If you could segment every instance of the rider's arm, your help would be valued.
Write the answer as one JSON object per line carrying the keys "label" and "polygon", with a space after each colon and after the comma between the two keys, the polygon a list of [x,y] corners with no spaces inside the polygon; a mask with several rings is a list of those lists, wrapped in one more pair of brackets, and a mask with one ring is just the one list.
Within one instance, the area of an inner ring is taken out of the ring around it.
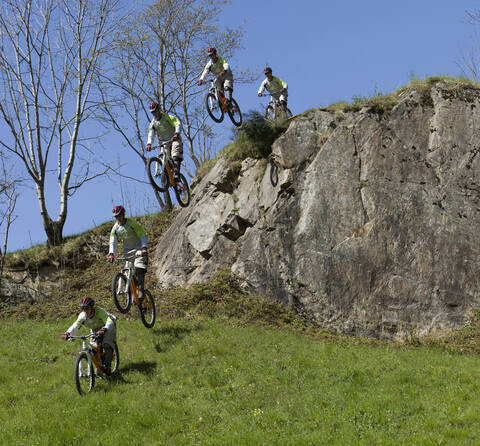
{"label": "rider's arm", "polygon": [[279,80],[281,84],[283,89],[284,88],[286,91],[288,88],[288,87],[287,83],[280,79]]}
{"label": "rider's arm", "polygon": [[73,335],[83,324],[86,319],[86,314],[85,312],[81,312],[78,317],[77,320],[65,331],[67,332],[71,335]]}
{"label": "rider's arm", "polygon": [[145,232],[140,224],[136,220],[130,219],[129,218],[129,222],[138,237],[140,238],[141,242],[141,247],[147,247],[148,242],[147,241],[147,237]]}
{"label": "rider's arm", "polygon": [[212,61],[209,61],[206,65],[201,75],[200,80],[203,81],[204,81],[211,69],[212,63]]}
{"label": "rider's arm", "polygon": [[117,225],[115,224],[112,229],[110,234],[109,245],[109,254],[115,253],[117,248],[117,242],[116,227]]}
{"label": "rider's arm", "polygon": [[181,121],[176,117],[171,115],[169,115],[169,118],[170,122],[175,129],[175,133],[176,133],[180,134],[182,127]]}
{"label": "rider's arm", "polygon": [[149,126],[149,130],[148,134],[147,145],[151,145],[153,142],[155,134],[154,123],[155,119],[152,119],[152,120]]}
{"label": "rider's arm", "polygon": [[258,89],[258,94],[262,94],[265,88],[265,87],[267,80],[266,78],[261,84],[259,90]]}

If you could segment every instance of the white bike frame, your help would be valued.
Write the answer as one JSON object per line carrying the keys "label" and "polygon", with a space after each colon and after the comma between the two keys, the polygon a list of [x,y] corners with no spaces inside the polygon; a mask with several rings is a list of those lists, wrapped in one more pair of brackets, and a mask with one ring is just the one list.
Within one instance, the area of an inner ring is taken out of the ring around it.
{"label": "white bike frame", "polygon": [[67,339],[71,340],[80,339],[82,340],[82,348],[78,353],[86,353],[89,367],[86,376],[82,369],[82,364],[80,363],[80,377],[90,376],[88,374],[90,370],[96,370],[96,366],[92,359],[92,355],[96,347],[95,347],[86,339],[91,338],[96,336],[93,332],[88,335],[80,336],[71,336]]}
{"label": "white bike frame", "polygon": [[[158,156],[162,161],[162,170],[164,170],[166,165],[166,164],[171,162],[171,157],[169,151],[165,149],[166,145],[171,142],[173,141],[170,140],[165,140],[167,141],[162,141],[159,145],[155,146],[152,147],[152,151],[154,149],[160,149],[159,152],[159,156]],[[157,176],[162,173],[160,172],[159,171],[159,165],[160,164],[156,163],[155,170],[155,176]]]}

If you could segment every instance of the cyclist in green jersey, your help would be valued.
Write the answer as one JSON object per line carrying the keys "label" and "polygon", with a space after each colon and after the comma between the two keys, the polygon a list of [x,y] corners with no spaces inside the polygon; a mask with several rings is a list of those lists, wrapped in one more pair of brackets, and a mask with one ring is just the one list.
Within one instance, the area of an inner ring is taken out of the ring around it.
{"label": "cyclist in green jersey", "polygon": [[197,84],[202,85],[209,72],[213,73],[215,76],[215,86],[218,91],[225,91],[225,96],[227,100],[227,105],[229,105],[232,98],[233,88],[233,74],[229,65],[222,57],[218,56],[215,48],[208,48],[207,53],[210,58],[209,62],[206,65]]}
{"label": "cyclist in green jersey", "polygon": [[114,347],[116,340],[116,317],[103,309],[97,306],[92,298],[87,297],[82,299],[80,306],[82,310],[74,323],[61,335],[62,339],[67,340],[82,326],[90,329],[92,333],[96,333],[97,337],[96,344],[100,343],[104,352],[104,371],[109,376],[111,368],[111,362],[113,357]]}
{"label": "cyclist in green jersey", "polygon": [[263,70],[266,77],[260,86],[258,93],[259,97],[263,96],[264,89],[266,89],[275,99],[279,100],[285,110],[287,106],[288,92],[288,85],[283,81],[277,77],[273,76],[271,67],[267,67]]}
{"label": "cyclist in green jersey", "polygon": [[158,103],[150,103],[150,112],[154,115],[150,123],[146,150],[150,152],[155,135],[157,136],[159,143],[167,141],[171,141],[165,146],[174,164],[175,168],[175,180],[178,181],[180,173],[181,163],[183,159],[183,145],[181,135],[182,125],[180,120],[176,117],[162,112]]}
{"label": "cyclist in green jersey", "polygon": [[141,225],[134,219],[125,217],[125,210],[123,206],[115,206],[112,213],[117,220],[111,231],[110,237],[108,261],[113,262],[115,258],[115,254],[117,246],[117,239],[123,242],[123,252],[125,256],[130,251],[135,250],[137,256],[134,261],[135,271],[138,280],[139,290],[139,299],[142,300],[144,296],[144,280],[147,269],[148,260],[147,245],[147,237]]}

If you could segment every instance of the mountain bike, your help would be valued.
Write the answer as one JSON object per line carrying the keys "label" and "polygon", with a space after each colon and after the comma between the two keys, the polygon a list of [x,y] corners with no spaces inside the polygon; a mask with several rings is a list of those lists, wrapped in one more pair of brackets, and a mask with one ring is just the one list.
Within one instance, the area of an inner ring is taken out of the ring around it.
{"label": "mountain bike", "polygon": [[119,261],[125,261],[125,264],[121,271],[116,273],[112,281],[112,293],[114,304],[121,313],[126,314],[130,309],[132,303],[136,305],[139,311],[142,322],[146,328],[151,328],[155,325],[156,311],[153,297],[148,290],[144,289],[144,297],[140,302],[139,295],[138,280],[135,273],[134,259],[141,256],[136,254],[136,250],[132,250],[127,253],[128,255],[124,257],[119,257],[114,260]]}
{"label": "mountain bike", "polygon": [[175,167],[170,157],[169,152],[166,148],[166,145],[173,141],[169,140],[164,142],[158,146],[151,147],[152,149],[157,148],[161,149],[159,155],[149,158],[147,168],[149,179],[153,187],[160,192],[165,192],[171,186],[174,190],[175,195],[180,206],[185,207],[189,205],[190,201],[190,191],[188,183],[183,174],[179,174],[179,180],[175,181]]}
{"label": "mountain bike", "polygon": [[228,114],[233,124],[238,127],[242,125],[242,116],[240,108],[235,99],[231,99],[230,105],[227,105],[225,96],[223,90],[217,90],[214,79],[210,79],[210,88],[205,98],[205,102],[208,114],[214,121],[219,123],[223,121],[225,114]]}
{"label": "mountain bike", "polygon": [[[71,336],[67,339],[72,340],[78,339],[82,340],[82,348],[79,352],[76,359],[74,369],[74,378],[77,391],[81,395],[91,392],[95,384],[95,377],[103,377],[105,373],[103,362],[104,353],[100,343],[94,345],[89,341],[90,337],[94,342],[98,339],[96,333],[92,333],[82,336]],[[115,341],[114,345],[113,354],[111,365],[111,373],[117,372],[119,365],[119,356],[118,347]]]}
{"label": "mountain bike", "polygon": [[[287,105],[283,103],[277,98],[274,96],[282,92],[277,90],[277,92],[269,93],[270,99],[267,105],[265,113],[265,118],[268,120],[274,120],[281,117],[289,118],[293,116],[292,112],[285,106]],[[263,93],[262,96],[266,96]]]}

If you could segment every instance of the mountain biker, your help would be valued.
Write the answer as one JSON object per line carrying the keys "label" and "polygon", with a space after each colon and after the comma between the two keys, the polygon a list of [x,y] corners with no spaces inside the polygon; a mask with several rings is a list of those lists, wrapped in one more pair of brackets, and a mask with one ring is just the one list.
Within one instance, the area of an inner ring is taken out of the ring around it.
{"label": "mountain biker", "polygon": [[218,92],[225,90],[225,94],[227,103],[227,106],[230,106],[233,90],[233,74],[229,65],[222,57],[218,56],[215,48],[208,48],[207,53],[210,58],[203,71],[197,85],[202,85],[209,72],[212,72],[215,76],[215,86]]}
{"label": "mountain biker", "polygon": [[138,280],[139,292],[139,300],[143,300],[144,294],[144,280],[147,269],[148,260],[147,245],[147,237],[141,225],[136,220],[125,217],[125,210],[123,206],[119,205],[114,207],[112,212],[114,217],[116,218],[116,222],[111,231],[110,236],[108,261],[113,262],[115,258],[114,254],[117,247],[117,238],[123,242],[123,254],[127,256],[129,251],[136,250],[136,256],[134,262],[135,270],[135,274]]}
{"label": "mountain biker", "polygon": [[149,126],[149,130],[146,150],[150,151],[153,140],[156,133],[159,143],[166,141],[172,141],[167,143],[166,148],[169,156],[171,156],[175,169],[175,181],[179,180],[181,164],[183,157],[183,145],[181,135],[182,125],[180,121],[177,117],[162,112],[158,103],[152,102],[149,108],[153,116]]}
{"label": "mountain biker", "polygon": [[111,365],[116,339],[116,317],[97,306],[92,298],[87,297],[82,299],[80,306],[82,310],[74,323],[68,328],[66,332],[61,335],[62,339],[67,340],[82,326],[89,328],[92,333],[96,333],[97,337],[96,344],[100,343],[104,352],[104,371],[109,376],[111,369]]}
{"label": "mountain biker", "polygon": [[265,88],[275,99],[279,100],[284,110],[286,110],[287,106],[288,92],[288,85],[283,81],[277,77],[272,75],[272,69],[268,66],[264,69],[264,73],[266,77],[260,86],[258,93],[259,97],[263,96],[263,92]]}

